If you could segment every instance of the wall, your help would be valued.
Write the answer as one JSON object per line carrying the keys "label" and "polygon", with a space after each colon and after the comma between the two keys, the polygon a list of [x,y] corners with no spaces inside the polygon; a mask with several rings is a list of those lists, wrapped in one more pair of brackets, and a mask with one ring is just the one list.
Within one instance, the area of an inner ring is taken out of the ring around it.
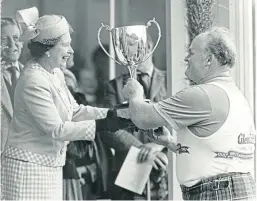
{"label": "wall", "polygon": [[11,17],[15,16],[16,10],[23,9],[34,6],[38,7],[39,5],[40,0],[2,0],[2,11],[1,15],[4,17]]}
{"label": "wall", "polygon": [[[146,23],[154,18],[156,19],[160,26],[162,35],[160,42],[157,47],[154,53],[155,60],[156,62],[156,66],[161,69],[166,69],[166,51],[165,53],[166,47],[166,27],[165,22],[166,24],[165,17],[165,0],[161,0],[155,1],[157,0],[129,0],[127,1],[117,1],[116,13],[118,17],[116,21],[117,26],[131,25],[138,24],[146,25]],[[157,27],[153,24],[148,30],[153,39],[153,41],[157,41],[158,35]],[[126,9],[120,9],[121,3]]]}
{"label": "wall", "polygon": [[[186,23],[185,19],[186,13],[185,4],[185,0],[166,0],[166,6],[167,10],[166,15],[166,25],[167,29],[166,38],[167,43],[166,47],[167,55],[167,61],[166,59],[167,64],[168,82],[168,89],[169,95],[174,95],[174,94],[187,86],[187,82],[185,80],[185,75],[184,73],[186,69],[185,63],[183,62],[186,55],[186,49],[188,41],[188,35],[186,27]],[[182,195],[181,190],[179,184],[177,180],[176,171],[176,154],[169,151],[169,165],[168,169],[169,173],[169,200],[182,200]],[[176,133],[174,130],[172,133],[174,137],[176,137]]]}
{"label": "wall", "polygon": [[[3,0],[3,16],[14,16],[16,11],[16,10],[36,6],[40,12],[40,16],[46,14],[57,14],[64,15],[74,30],[72,37],[72,45],[74,49],[86,59],[86,66],[92,66],[91,57],[91,53],[96,46],[98,46],[97,37],[97,33],[101,23],[110,24],[110,0]],[[115,19],[117,26],[123,26],[127,24],[133,24],[137,23],[146,24],[146,22],[155,16],[160,25],[162,30],[163,36],[154,54],[156,62],[156,66],[161,69],[166,69],[165,63],[166,59],[165,48],[165,0],[132,0],[124,1],[116,0],[115,2],[116,6]],[[109,33],[103,31],[101,38],[103,43],[109,43]],[[156,34],[156,28],[154,26],[149,29],[154,37]],[[124,72],[125,68],[116,69],[118,74]]]}
{"label": "wall", "polygon": [[230,24],[229,17],[229,0],[215,0],[214,3],[213,9],[214,21],[214,25],[218,26],[222,26],[228,28],[229,28],[229,22]]}

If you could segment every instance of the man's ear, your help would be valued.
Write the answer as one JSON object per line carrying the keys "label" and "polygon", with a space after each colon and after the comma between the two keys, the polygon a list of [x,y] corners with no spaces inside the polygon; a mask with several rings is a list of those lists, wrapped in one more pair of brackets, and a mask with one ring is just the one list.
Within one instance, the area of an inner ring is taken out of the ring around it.
{"label": "man's ear", "polygon": [[207,67],[211,65],[213,61],[214,58],[212,54],[208,54],[210,55],[207,55],[206,60],[206,65]]}

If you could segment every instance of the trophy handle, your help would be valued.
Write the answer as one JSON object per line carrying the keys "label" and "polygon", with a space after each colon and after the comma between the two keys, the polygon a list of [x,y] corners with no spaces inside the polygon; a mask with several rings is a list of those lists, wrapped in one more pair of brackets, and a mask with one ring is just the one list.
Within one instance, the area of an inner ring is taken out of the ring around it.
{"label": "trophy handle", "polygon": [[117,63],[121,65],[121,63],[120,63],[114,58],[109,54],[103,46],[100,39],[100,35],[103,28],[107,28],[105,29],[110,32],[111,30],[111,28],[107,25],[103,25],[105,24],[101,23],[101,27],[99,28],[97,37],[98,41],[98,43],[102,49],[109,57],[110,58],[116,62]]}
{"label": "trophy handle", "polygon": [[156,43],[154,47],[151,52],[150,52],[148,57],[141,62],[138,64],[140,64],[147,60],[153,53],[157,47],[159,43],[161,36],[161,30],[159,25],[157,21],[156,22],[154,17],[153,20],[149,20],[147,23],[147,28],[149,28],[151,26],[152,22],[157,26],[158,30],[158,38]]}

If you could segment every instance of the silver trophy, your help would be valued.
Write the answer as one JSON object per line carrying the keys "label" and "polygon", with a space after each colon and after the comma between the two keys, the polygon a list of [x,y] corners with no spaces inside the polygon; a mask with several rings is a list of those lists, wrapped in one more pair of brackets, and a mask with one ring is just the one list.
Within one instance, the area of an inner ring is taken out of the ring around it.
{"label": "silver trophy", "polygon": [[[117,63],[125,65],[129,69],[130,77],[136,79],[137,67],[151,56],[157,47],[161,37],[161,30],[159,24],[154,20],[149,20],[146,25],[137,25],[120,27],[111,29],[108,25],[101,24],[101,26],[98,31],[98,42],[100,46],[107,55],[113,60]],[[100,39],[100,35],[103,28],[104,28],[111,33],[113,45],[115,50],[116,55],[119,61],[118,61],[113,57],[109,54],[103,46]],[[155,46],[149,54],[147,52],[147,30],[153,22],[158,28],[158,39]]]}
{"label": "silver trophy", "polygon": [[[153,20],[149,20],[146,25],[137,25],[127,26],[115,28],[111,28],[107,25],[102,24],[98,31],[98,42],[100,46],[107,55],[113,60],[117,63],[121,65],[121,64],[125,65],[128,69],[130,74],[130,78],[137,79],[137,69],[139,65],[145,61],[152,55],[159,43],[161,36],[161,30],[159,24],[155,21],[154,17]],[[103,28],[104,28],[111,33],[111,36],[116,55],[119,61],[112,57],[103,46],[100,39],[100,35]],[[147,53],[147,45],[148,47],[147,39],[147,30],[153,22],[158,28],[158,38],[156,43],[154,47],[150,53]],[[125,102],[118,108],[126,108],[129,103]],[[150,102],[150,100],[146,99],[145,102]]]}
{"label": "silver trophy", "polygon": [[[127,26],[115,28],[111,28],[107,25],[102,24],[98,31],[98,42],[100,46],[107,55],[113,60],[117,63],[121,65],[121,64],[125,65],[128,69],[130,74],[130,78],[137,79],[137,69],[139,65],[145,61],[152,55],[159,43],[161,36],[161,30],[159,24],[155,21],[154,17],[153,20],[149,20],[146,25],[139,25]],[[116,56],[119,61],[112,57],[103,46],[100,39],[100,35],[103,28],[110,32]],[[147,30],[153,22],[158,28],[158,38],[156,43],[154,47],[150,53],[147,52],[148,45]],[[118,109],[128,108],[128,102],[127,101],[115,107]],[[150,135],[150,133],[154,133],[153,129],[148,130],[141,130],[141,132],[145,132],[146,135]],[[150,102],[150,99],[145,99],[145,102]]]}

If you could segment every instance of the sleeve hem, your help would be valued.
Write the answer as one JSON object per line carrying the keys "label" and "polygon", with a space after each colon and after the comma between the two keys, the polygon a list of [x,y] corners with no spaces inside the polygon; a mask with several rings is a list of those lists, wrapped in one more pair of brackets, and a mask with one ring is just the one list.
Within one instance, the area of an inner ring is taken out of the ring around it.
{"label": "sleeve hem", "polygon": [[164,112],[162,110],[159,106],[157,102],[156,104],[153,104],[154,108],[163,119],[175,130],[177,130],[175,131],[179,130],[179,127],[178,126],[173,119],[172,119]]}

